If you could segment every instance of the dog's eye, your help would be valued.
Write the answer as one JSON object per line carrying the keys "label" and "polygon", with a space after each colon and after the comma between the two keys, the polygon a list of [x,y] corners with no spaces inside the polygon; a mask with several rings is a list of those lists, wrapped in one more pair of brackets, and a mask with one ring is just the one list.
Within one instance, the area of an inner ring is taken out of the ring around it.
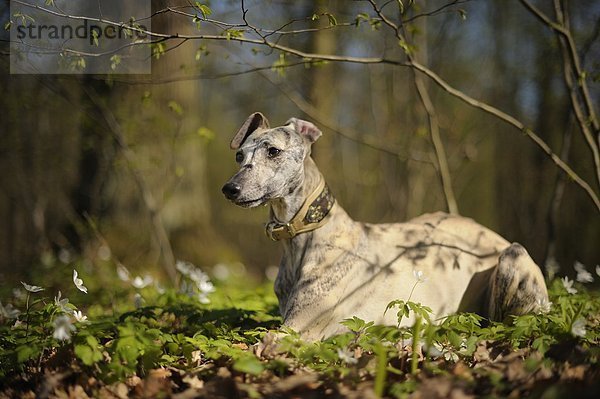
{"label": "dog's eye", "polygon": [[244,157],[242,152],[237,152],[236,155],[236,161],[237,163],[241,163],[243,161]]}
{"label": "dog's eye", "polygon": [[273,147],[269,147],[267,150],[267,151],[269,158],[273,158],[277,156],[281,153],[281,150],[277,148]]}

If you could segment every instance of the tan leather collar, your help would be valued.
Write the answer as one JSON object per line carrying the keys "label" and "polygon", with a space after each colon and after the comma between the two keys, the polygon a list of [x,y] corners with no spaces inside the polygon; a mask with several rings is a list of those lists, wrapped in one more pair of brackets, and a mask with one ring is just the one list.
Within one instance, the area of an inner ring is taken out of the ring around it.
{"label": "tan leather collar", "polygon": [[300,209],[288,223],[281,223],[275,220],[270,221],[265,228],[266,235],[273,241],[277,241],[283,239],[290,239],[301,233],[311,231],[316,229],[327,223],[330,215],[330,211],[335,203],[335,199],[326,184],[321,174],[319,182],[315,189],[307,198]]}

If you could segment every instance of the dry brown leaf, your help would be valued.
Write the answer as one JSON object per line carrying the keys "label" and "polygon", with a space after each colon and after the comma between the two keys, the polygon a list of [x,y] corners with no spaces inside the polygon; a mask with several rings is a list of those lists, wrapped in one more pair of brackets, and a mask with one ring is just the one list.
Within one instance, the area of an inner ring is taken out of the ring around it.
{"label": "dry brown leaf", "polygon": [[452,371],[453,374],[463,379],[471,381],[473,380],[472,371],[470,368],[461,361],[457,362]]}
{"label": "dry brown leaf", "polygon": [[172,375],[170,370],[163,368],[158,368],[160,369],[156,369],[150,370],[149,376],[152,378],[167,378],[171,376]]}
{"label": "dry brown leaf", "polygon": [[77,385],[75,386],[70,386],[69,389],[69,396],[68,394],[69,399],[88,399],[89,397],[81,385]]}
{"label": "dry brown leaf", "polygon": [[342,384],[338,384],[338,389],[341,397],[348,399],[378,399],[373,389],[373,381],[366,381],[361,383],[354,389],[348,386]]}
{"label": "dry brown leaf", "polygon": [[567,363],[561,373],[560,378],[563,381],[570,380],[583,381],[585,377],[585,373],[588,367],[584,365],[571,366]]}
{"label": "dry brown leaf", "polygon": [[522,363],[518,362],[512,362],[508,364],[506,368],[505,373],[506,378],[510,381],[516,381],[522,379],[526,374],[526,372]]}
{"label": "dry brown leaf", "polygon": [[487,341],[482,341],[477,344],[477,347],[473,355],[475,361],[478,363],[477,366],[481,366],[480,363],[487,363],[491,361],[490,352],[488,348],[487,347]]}
{"label": "dry brown leaf", "polygon": [[190,388],[199,390],[203,388],[204,386],[204,381],[200,379],[195,375],[187,375],[183,377],[182,381],[187,384],[188,384]]}
{"label": "dry brown leaf", "polygon": [[474,396],[466,393],[461,385],[464,385],[461,383],[457,384],[456,382],[446,377],[435,377],[423,381],[423,383],[417,392],[410,396],[411,398],[434,399],[469,399],[474,398]]}
{"label": "dry brown leaf", "polygon": [[98,392],[98,398],[101,399],[112,399],[119,398],[107,387],[101,387],[99,391]]}
{"label": "dry brown leaf", "polygon": [[140,384],[142,381],[140,377],[136,375],[135,375],[126,379],[125,384],[130,387],[134,387]]}
{"label": "dry brown leaf", "polygon": [[268,332],[263,338],[260,342],[256,343],[253,347],[255,355],[259,358],[271,358],[277,354],[276,346],[277,348],[277,337],[275,333]]}
{"label": "dry brown leaf", "polygon": [[101,388],[99,392],[99,397],[103,399],[112,399],[116,398],[120,399],[124,399],[128,398],[129,390],[127,386],[123,383],[118,382],[112,385]]}
{"label": "dry brown leaf", "polygon": [[303,386],[309,386],[314,389],[321,384],[317,384],[318,380],[318,375],[313,373],[309,374],[299,374],[293,375],[277,382],[267,389],[268,393],[282,392],[282,393],[290,391]]}
{"label": "dry brown leaf", "polygon": [[217,371],[217,376],[223,378],[230,378],[232,375],[230,371],[230,370],[225,367],[220,367]]}

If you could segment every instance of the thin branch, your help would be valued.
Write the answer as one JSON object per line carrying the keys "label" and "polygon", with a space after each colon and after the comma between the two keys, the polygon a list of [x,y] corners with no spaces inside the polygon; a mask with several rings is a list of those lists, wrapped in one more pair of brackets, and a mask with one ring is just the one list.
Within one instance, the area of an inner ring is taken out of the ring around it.
{"label": "thin branch", "polygon": [[[441,182],[447,207],[449,213],[458,215],[459,213],[457,202],[452,185],[452,181],[446,154],[440,134],[437,113],[426,86],[420,74],[414,73],[413,69],[414,81],[420,101],[428,116],[430,136],[433,144],[437,167]],[[386,18],[381,11],[377,9],[376,4],[372,1],[373,7],[378,15],[395,31],[397,39],[406,43],[405,35],[401,33],[399,27],[394,24]],[[410,63],[416,62],[416,57],[408,50],[406,56]]]}
{"label": "thin branch", "polygon": [[437,165],[447,206],[449,213],[458,215],[459,212],[457,203],[452,186],[452,182],[445,150],[440,134],[439,128],[439,124],[435,108],[431,100],[427,89],[420,75],[414,73],[414,82],[421,102],[428,116],[430,135],[435,153]]}
{"label": "thin branch", "polygon": [[[111,81],[128,85],[152,85],[167,84],[176,82],[202,80],[214,80],[221,79],[259,72],[273,70],[273,65],[266,65],[268,66],[254,67],[243,70],[218,74],[205,74],[182,76],[176,76],[159,79],[150,78],[144,79],[129,79],[123,76],[111,77]],[[314,64],[314,61],[305,61],[300,61],[283,65],[277,67],[277,69],[287,69],[299,66],[309,66]],[[92,76],[92,79],[107,80],[104,76],[98,77]]]}
{"label": "thin branch", "polygon": [[[436,9],[431,11],[418,14],[406,19],[402,20],[402,24],[407,24],[405,23],[413,22],[418,19],[424,17],[434,16],[439,14],[447,8],[452,7],[452,6],[469,2],[470,0],[454,0],[449,3],[443,5]],[[381,11],[383,10],[383,6],[380,10]]]}
{"label": "thin branch", "polygon": [[536,144],[554,163],[557,166],[585,191],[592,200],[598,211],[600,211],[600,200],[597,195],[587,182],[581,178],[578,174],[557,155],[552,150],[545,141],[529,128],[517,119],[490,105],[474,99],[461,91],[456,89],[451,86],[438,75],[424,66],[416,62],[412,62],[412,67],[426,75],[435,82],[438,86],[451,95],[471,106],[475,108],[483,111],[501,120],[518,129]]}
{"label": "thin branch", "polygon": [[134,178],[134,180],[140,191],[143,200],[149,214],[155,238],[159,246],[163,268],[173,283],[177,283],[177,274],[175,268],[175,259],[169,239],[158,209],[157,204],[141,173],[134,166],[134,156],[125,139],[121,126],[116,119],[113,113],[100,101],[98,101],[98,95],[92,89],[88,87],[83,89],[86,94],[98,109],[112,134]]}
{"label": "thin branch", "polygon": [[349,129],[341,127],[329,117],[313,106],[302,97],[303,96],[284,82],[278,82],[264,72],[260,72],[262,76],[277,88],[304,113],[320,125],[337,134],[349,140],[365,146],[377,151],[383,152],[394,156],[404,160],[410,160],[423,163],[432,164],[432,162],[428,160],[426,155],[414,152],[408,153],[402,149],[380,144],[378,140],[370,140],[367,138],[362,138],[359,133]]}
{"label": "thin branch", "polygon": [[[548,224],[548,244],[544,264],[548,264],[551,262],[556,261],[557,233],[557,227],[560,216],[560,208],[564,194],[566,184],[567,180],[563,174],[557,174],[551,201],[547,216]],[[561,158],[563,159],[568,160],[572,142],[572,128],[567,127],[563,140],[561,152]]]}
{"label": "thin branch", "polygon": [[580,88],[582,92],[582,96],[586,106],[586,109],[590,117],[590,122],[597,133],[600,129],[600,123],[595,112],[585,77],[582,69],[574,40],[570,30],[566,25],[564,14],[560,0],[554,0],[555,12],[558,22],[553,21],[540,10],[533,5],[527,0],[520,0],[523,5],[536,17],[546,25],[552,29],[558,34],[564,38],[570,59],[572,65]]}
{"label": "thin branch", "polygon": [[57,16],[81,20],[86,19],[91,22],[97,22],[119,27],[126,27],[131,30],[154,37],[169,39],[190,39],[224,41],[253,44],[261,46],[267,46],[278,51],[312,61],[316,60],[362,64],[386,64],[409,67],[414,69],[425,75],[446,92],[473,107],[483,111],[507,123],[521,131],[530,139],[565,173],[586,192],[596,207],[600,212],[600,200],[595,192],[586,181],[581,178],[575,171],[555,154],[545,141],[514,117],[486,103],[476,100],[465,93],[453,87],[438,75],[427,67],[415,61],[405,62],[379,57],[358,57],[335,55],[307,53],[294,48],[271,42],[267,40],[252,39],[243,37],[231,37],[215,35],[193,35],[165,34],[154,32],[99,18],[66,15],[35,5],[24,3],[18,0],[13,2],[44,11]]}
{"label": "thin branch", "polygon": [[600,135],[600,129],[589,92],[586,81],[581,68],[579,58],[573,38],[569,27],[568,20],[565,15],[560,0],[554,0],[554,4],[555,14],[558,22],[554,22],[546,15],[527,0],[520,0],[524,7],[545,25],[549,27],[557,34],[562,55],[563,61],[563,70],[564,80],[568,90],[571,101],[572,107],[582,133],[592,154],[597,182],[600,186],[600,136],[598,136],[598,142],[594,137],[594,133],[590,131],[590,127],[594,130],[596,135]]}

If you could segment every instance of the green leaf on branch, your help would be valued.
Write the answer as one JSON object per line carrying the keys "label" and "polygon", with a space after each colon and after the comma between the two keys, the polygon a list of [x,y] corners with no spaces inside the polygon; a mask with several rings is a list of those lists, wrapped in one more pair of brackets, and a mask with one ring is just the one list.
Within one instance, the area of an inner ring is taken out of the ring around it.
{"label": "green leaf on branch", "polygon": [[204,19],[205,19],[212,14],[212,10],[210,9],[208,5],[200,3],[201,2],[197,1],[195,3],[196,8],[200,11]]}
{"label": "green leaf on branch", "polygon": [[325,13],[325,14],[328,18],[328,19],[330,26],[337,26],[338,24],[336,17],[333,14],[329,13]]}
{"label": "green leaf on branch", "polygon": [[237,29],[228,29],[224,31],[224,34],[228,40],[243,38],[244,34],[245,33],[241,30]]}
{"label": "green leaf on branch", "polygon": [[110,57],[111,64],[111,70],[116,70],[117,68],[121,63],[122,58],[121,57],[121,56],[116,54]]}
{"label": "green leaf on branch", "polygon": [[285,58],[285,54],[281,53],[279,56],[279,59],[272,64],[271,70],[278,73],[281,77],[285,77],[285,69],[288,65]]}
{"label": "green leaf on branch", "polygon": [[184,111],[181,105],[177,102],[173,100],[170,100],[167,104],[170,110],[179,116],[182,116],[184,112]]}
{"label": "green leaf on branch", "polygon": [[160,42],[156,43],[152,43],[151,46],[152,52],[152,56],[156,59],[158,59],[165,54],[166,47],[164,42]]}

